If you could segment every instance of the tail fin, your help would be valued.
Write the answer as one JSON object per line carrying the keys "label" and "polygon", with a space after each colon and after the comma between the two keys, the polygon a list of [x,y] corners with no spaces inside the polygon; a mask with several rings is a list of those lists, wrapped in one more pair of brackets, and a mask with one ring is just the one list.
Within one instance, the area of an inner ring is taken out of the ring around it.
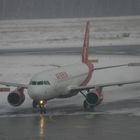
{"label": "tail fin", "polygon": [[88,58],[89,44],[89,28],[90,22],[88,21],[86,25],[86,28],[84,40],[82,54],[82,62],[84,63],[88,63]]}

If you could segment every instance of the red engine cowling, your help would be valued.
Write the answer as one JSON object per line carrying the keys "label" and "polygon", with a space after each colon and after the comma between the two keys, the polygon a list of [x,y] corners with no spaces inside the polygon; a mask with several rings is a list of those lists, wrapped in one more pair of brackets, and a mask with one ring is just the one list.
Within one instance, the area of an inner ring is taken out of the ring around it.
{"label": "red engine cowling", "polygon": [[97,88],[96,91],[91,90],[86,96],[86,99],[89,104],[96,106],[100,104],[101,104],[102,100],[103,102],[103,98],[102,89],[101,88]]}
{"label": "red engine cowling", "polygon": [[24,102],[25,98],[24,91],[23,93],[24,89],[22,87],[21,89],[17,89],[10,93],[9,94],[7,98],[9,104],[13,106],[19,106]]}

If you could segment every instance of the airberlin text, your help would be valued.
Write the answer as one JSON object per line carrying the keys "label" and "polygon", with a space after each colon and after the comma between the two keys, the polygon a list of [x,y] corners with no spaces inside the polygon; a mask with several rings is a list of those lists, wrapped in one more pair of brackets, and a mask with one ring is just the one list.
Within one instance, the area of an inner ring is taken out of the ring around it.
{"label": "airberlin text", "polygon": [[56,78],[59,80],[64,80],[68,79],[68,74],[65,72],[58,72],[60,73],[56,73]]}

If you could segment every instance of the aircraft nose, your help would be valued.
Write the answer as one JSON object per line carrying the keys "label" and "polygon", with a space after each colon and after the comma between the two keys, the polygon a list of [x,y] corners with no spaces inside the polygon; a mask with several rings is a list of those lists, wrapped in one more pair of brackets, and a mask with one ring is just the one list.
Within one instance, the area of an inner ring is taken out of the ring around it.
{"label": "aircraft nose", "polygon": [[43,96],[45,92],[46,91],[42,88],[38,86],[34,86],[30,85],[28,87],[28,93],[31,98],[34,99],[43,97]]}

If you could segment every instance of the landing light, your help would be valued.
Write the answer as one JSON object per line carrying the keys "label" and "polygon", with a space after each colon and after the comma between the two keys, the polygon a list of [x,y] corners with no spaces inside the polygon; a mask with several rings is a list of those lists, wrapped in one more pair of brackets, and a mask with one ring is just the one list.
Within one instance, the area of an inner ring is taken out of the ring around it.
{"label": "landing light", "polygon": [[43,100],[40,100],[40,104],[43,104]]}

